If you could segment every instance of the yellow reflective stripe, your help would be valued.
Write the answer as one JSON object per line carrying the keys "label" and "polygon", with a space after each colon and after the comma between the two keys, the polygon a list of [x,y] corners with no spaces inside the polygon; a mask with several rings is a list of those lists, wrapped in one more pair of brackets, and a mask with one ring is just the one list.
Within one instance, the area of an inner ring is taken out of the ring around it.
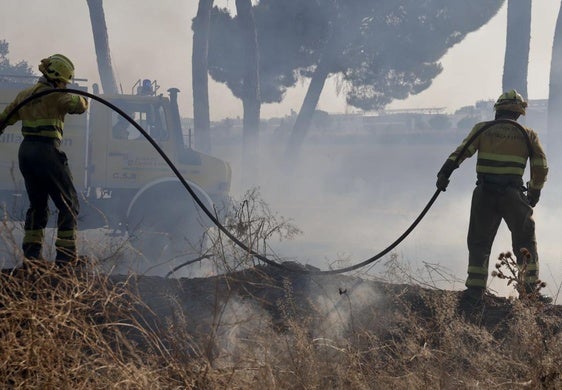
{"label": "yellow reflective stripe", "polygon": [[471,273],[483,275],[488,275],[488,268],[486,267],[472,266],[468,266],[468,273]]}
{"label": "yellow reflective stripe", "polygon": [[42,229],[39,229],[35,230],[25,230],[24,236],[22,240],[23,244],[36,243],[42,244],[44,237],[44,230]]}
{"label": "yellow reflective stripe", "polygon": [[539,157],[533,157],[530,161],[530,165],[533,166],[543,167],[546,168],[547,166],[547,160],[543,158]]}
{"label": "yellow reflective stripe", "polygon": [[66,248],[70,249],[74,249],[76,246],[75,240],[69,239],[57,239],[55,242],[55,246],[58,247]]}
{"label": "yellow reflective stripe", "polygon": [[533,284],[537,282],[538,278],[538,276],[536,275],[526,275],[525,278],[525,282],[528,284]]}
{"label": "yellow reflective stripe", "polygon": [[468,287],[479,287],[486,288],[486,280],[482,279],[468,279],[465,284]]}
{"label": "yellow reflective stripe", "polygon": [[[473,144],[470,144],[467,148],[465,152],[466,157],[471,157],[475,153],[477,149],[476,148]],[[464,148],[465,144],[463,142],[459,148],[459,153],[461,149]],[[455,155],[456,155],[456,153],[452,153]],[[454,158],[450,158],[453,160],[454,160]]]}
{"label": "yellow reflective stripe", "polygon": [[479,152],[476,170],[478,173],[503,174],[523,175],[526,167],[526,162],[527,158],[516,155],[501,154],[481,152]]}
{"label": "yellow reflective stripe", "polygon": [[[459,163],[463,161],[467,158],[470,158],[475,153],[477,149],[476,148],[473,144],[470,144],[467,148],[463,156],[458,157],[458,161]],[[466,143],[464,141],[449,157],[450,160],[455,161],[457,160],[458,153],[465,147]]]}
{"label": "yellow reflective stripe", "polygon": [[55,246],[60,247],[74,249],[76,245],[75,243],[76,239],[76,230],[58,230],[57,233],[57,239],[55,242]]}
{"label": "yellow reflective stripe", "polygon": [[76,230],[58,230],[57,233],[57,237],[61,239],[75,239],[76,234]]}
{"label": "yellow reflective stripe", "polygon": [[478,156],[479,159],[483,159],[496,161],[507,162],[515,162],[524,165],[526,165],[527,158],[515,155],[500,154],[492,153],[480,152]]}
{"label": "yellow reflective stripe", "polygon": [[509,174],[518,175],[522,176],[524,173],[524,169],[519,168],[515,167],[493,167],[478,165],[476,170],[478,174],[479,173],[502,174]]}
{"label": "yellow reflective stripe", "polygon": [[49,126],[53,126],[57,128],[62,129],[64,128],[64,123],[62,120],[58,119],[37,119],[35,120],[22,120],[22,125],[26,127],[34,127]]}
{"label": "yellow reflective stripe", "polygon": [[543,188],[544,184],[545,183],[539,184],[541,185],[537,184],[536,183],[532,178],[529,182],[529,188],[537,189],[541,190]]}
{"label": "yellow reflective stripe", "polygon": [[38,131],[22,131],[23,136],[28,135],[40,136],[50,138],[62,139],[62,137],[60,131],[56,130],[42,130]]}
{"label": "yellow reflective stripe", "polygon": [[62,139],[62,131],[64,126],[64,122],[59,119],[39,119],[35,120],[22,120],[22,135],[30,135],[46,137],[51,138]]}
{"label": "yellow reflective stripe", "polygon": [[[526,270],[529,271],[537,271],[538,269],[538,263],[529,263],[528,265],[527,263]],[[522,268],[521,266],[520,268]]]}

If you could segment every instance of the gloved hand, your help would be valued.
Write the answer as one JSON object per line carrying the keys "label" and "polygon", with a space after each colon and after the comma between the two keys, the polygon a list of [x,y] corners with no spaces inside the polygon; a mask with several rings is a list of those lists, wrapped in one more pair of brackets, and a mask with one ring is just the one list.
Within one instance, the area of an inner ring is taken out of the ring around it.
{"label": "gloved hand", "polygon": [[447,159],[441,168],[437,175],[437,180],[436,187],[441,191],[445,191],[449,183],[449,178],[452,173],[459,166],[453,160]]}
{"label": "gloved hand", "polygon": [[449,179],[446,175],[442,174],[440,176],[439,174],[437,178],[436,187],[441,191],[445,192],[448,185],[450,180]]}
{"label": "gloved hand", "polygon": [[527,196],[528,202],[531,207],[535,207],[538,202],[540,198],[541,190],[539,189],[528,188],[527,192]]}

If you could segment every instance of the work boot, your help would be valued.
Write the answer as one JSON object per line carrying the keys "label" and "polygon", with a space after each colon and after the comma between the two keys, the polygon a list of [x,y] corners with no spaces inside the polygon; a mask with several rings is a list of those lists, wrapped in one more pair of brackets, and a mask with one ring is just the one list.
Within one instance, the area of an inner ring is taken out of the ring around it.
{"label": "work boot", "polygon": [[20,270],[22,274],[29,278],[34,278],[40,275],[45,273],[49,268],[50,263],[41,256],[37,258],[32,258],[24,257],[22,263]]}
{"label": "work boot", "polygon": [[36,260],[43,261],[44,259],[42,255],[42,244],[36,243],[23,243],[22,246],[23,254],[24,258],[30,260],[34,261]]}
{"label": "work boot", "polygon": [[56,254],[55,263],[57,267],[62,268],[67,266],[71,266],[75,263],[77,258],[77,254],[75,250],[69,250],[61,248],[57,248],[56,250]]}
{"label": "work boot", "polygon": [[23,259],[22,265],[22,269],[27,270],[31,269],[36,268],[46,263],[46,260],[40,255],[36,257],[29,257],[25,256]]}
{"label": "work boot", "polygon": [[58,268],[63,269],[70,267],[72,267],[76,270],[82,271],[86,269],[90,259],[86,256],[78,256],[74,258],[59,258],[55,260],[55,264]]}
{"label": "work boot", "polygon": [[484,298],[486,290],[485,288],[477,287],[469,287],[461,293],[460,304],[464,306],[481,306],[484,302]]}

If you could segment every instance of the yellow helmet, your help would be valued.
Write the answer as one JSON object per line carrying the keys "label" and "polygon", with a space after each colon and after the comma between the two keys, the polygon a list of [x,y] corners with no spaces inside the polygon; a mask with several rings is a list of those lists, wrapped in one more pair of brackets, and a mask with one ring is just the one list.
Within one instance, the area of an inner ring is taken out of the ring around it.
{"label": "yellow helmet", "polygon": [[72,62],[65,56],[61,54],[55,54],[47,58],[43,59],[39,65],[39,71],[45,75],[48,79],[53,80],[62,81],[69,84],[74,76],[74,66]]}
{"label": "yellow helmet", "polygon": [[505,92],[499,97],[494,106],[495,111],[510,111],[525,115],[526,113],[527,102],[523,98],[516,90],[512,89],[511,91]]}

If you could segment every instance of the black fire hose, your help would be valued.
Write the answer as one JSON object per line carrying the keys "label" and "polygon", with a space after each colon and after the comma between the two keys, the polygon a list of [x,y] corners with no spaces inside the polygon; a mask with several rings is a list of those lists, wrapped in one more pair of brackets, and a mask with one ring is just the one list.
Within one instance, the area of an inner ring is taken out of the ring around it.
{"label": "black fire hose", "polygon": [[[61,89],[53,89],[41,91],[26,98],[17,105],[6,115],[5,123],[22,107],[33,100],[52,93],[70,93],[87,97],[97,101],[103,104],[116,112],[133,125],[147,140],[151,144],[164,160],[201,209],[222,232],[237,245],[242,249],[256,258],[271,266],[282,269],[285,271],[309,274],[338,274],[356,270],[365,266],[373,263],[388,253],[404,240],[415,228],[424,217],[434,203],[441,191],[437,190],[419,215],[403,234],[386,248],[374,256],[363,261],[350,266],[337,269],[325,270],[296,269],[291,267],[287,267],[260,254],[249,248],[222,225],[215,216],[205,205],[200,199],[173,163],[152,137],[132,118],[128,114],[112,103],[100,97],[82,90],[67,88]],[[494,125],[500,123],[509,123],[515,125],[526,136],[526,140],[531,156],[531,147],[527,132],[518,122],[506,119],[499,119],[488,122],[466,142],[454,161],[458,164],[459,159],[463,156],[467,149],[482,132]]]}

